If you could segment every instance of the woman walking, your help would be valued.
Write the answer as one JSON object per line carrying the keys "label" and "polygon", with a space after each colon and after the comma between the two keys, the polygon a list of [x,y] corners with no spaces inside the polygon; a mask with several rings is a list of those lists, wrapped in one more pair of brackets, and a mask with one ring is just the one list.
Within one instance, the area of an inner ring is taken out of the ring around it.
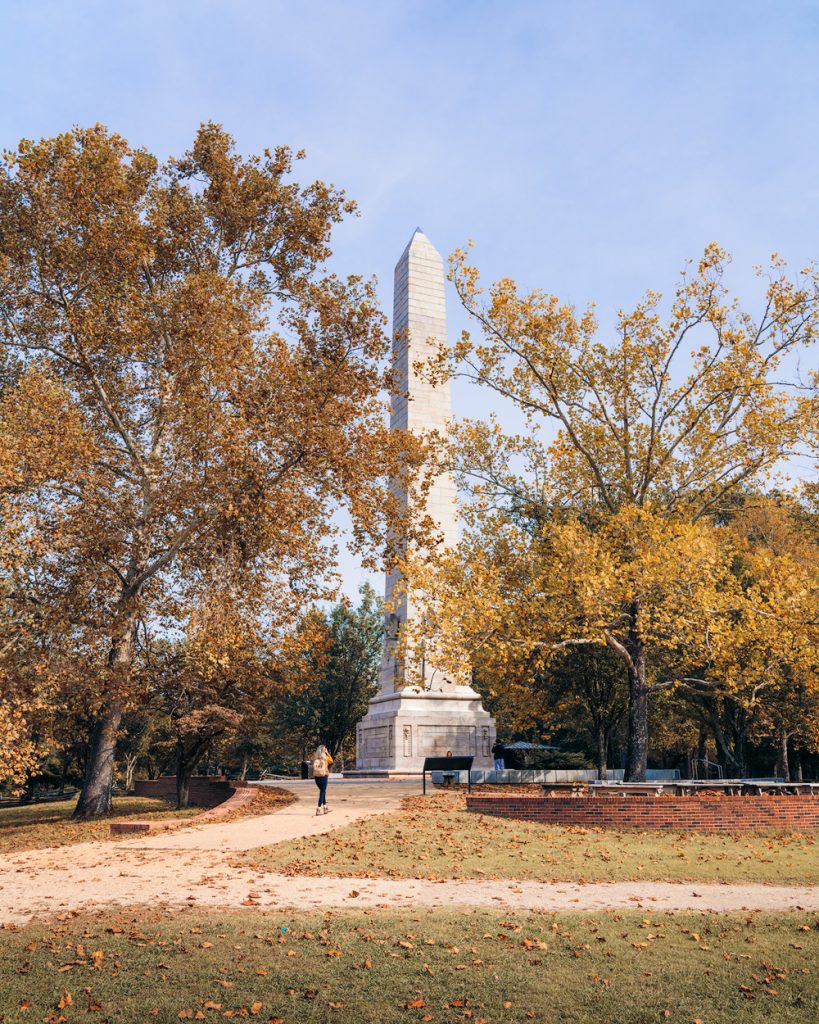
{"label": "woman walking", "polygon": [[326,795],[329,778],[329,767],[333,760],[325,745],[321,744],[315,751],[313,761],[313,774],[319,793],[316,815],[329,812],[326,802]]}

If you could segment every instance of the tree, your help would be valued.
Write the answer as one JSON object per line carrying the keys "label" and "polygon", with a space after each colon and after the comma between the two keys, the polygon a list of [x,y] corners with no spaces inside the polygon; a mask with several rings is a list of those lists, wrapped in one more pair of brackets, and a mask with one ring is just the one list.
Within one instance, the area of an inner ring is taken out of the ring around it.
{"label": "tree", "polygon": [[767,696],[756,725],[757,736],[771,740],[776,752],[774,774],[785,779],[800,778],[798,756],[795,764],[790,750],[799,750],[815,753],[819,750],[819,689],[815,684],[815,678],[802,677],[794,680],[788,680],[787,685],[777,687]]}
{"label": "tree", "polygon": [[[727,616],[713,628],[712,658],[704,678],[693,678],[683,681],[695,693],[699,693],[707,707],[720,752],[741,776],[746,771],[746,742],[752,733],[772,736],[777,750],[777,773],[788,777],[787,744],[796,735],[810,743],[814,702],[819,690],[816,671],[819,664],[819,549],[815,526],[791,497],[754,495],[735,510],[728,524],[735,552],[732,570],[738,582]],[[725,729],[718,713],[721,709],[729,729]],[[733,735],[733,744],[726,741],[726,732]]]}
{"label": "tree", "polygon": [[56,664],[41,611],[26,602],[18,602],[12,579],[6,578],[0,585],[0,629],[3,639],[0,643],[0,790],[23,791],[30,796],[48,773],[49,762],[63,745],[62,728],[66,720],[65,708],[61,707],[59,679],[66,676],[66,665]]}
{"label": "tree", "polygon": [[140,762],[148,755],[155,737],[157,718],[154,712],[146,709],[130,712],[123,716],[118,740],[117,753],[125,767],[125,776],[124,787],[126,792],[131,792],[134,787],[136,772]]}
{"label": "tree", "polygon": [[[288,180],[294,157],[286,147],[242,160],[221,126],[202,125],[190,151],[160,167],[155,157],[99,126],[17,146],[0,172],[0,320],[2,327],[0,446],[5,543],[0,551],[20,602],[36,600],[64,645],[100,667],[86,677],[82,695],[95,720],[77,816],[95,816],[109,811],[116,739],[123,713],[141,697],[133,666],[141,628],[178,629],[188,616],[191,586],[227,558],[279,591],[291,611],[330,592],[326,577],[335,560],[332,514],[340,504],[349,510],[356,549],[371,550],[387,532],[386,520],[396,505],[384,482],[404,464],[408,440],[389,435],[380,394],[387,380],[379,365],[388,347],[371,283],[325,273],[331,228],[354,208],[341,191],[317,181],[303,189]],[[43,400],[60,431],[50,430],[47,460],[40,432]],[[19,563],[8,551],[24,543],[31,557]]]}
{"label": "tree", "polygon": [[[0,362],[0,786],[17,791],[34,780],[53,740],[58,692],[54,640],[59,626],[46,612],[37,584],[42,553],[27,527],[25,512],[16,507],[14,500],[23,479],[40,486],[52,472],[68,474],[70,455],[56,443],[61,436],[74,436],[78,419],[69,413],[66,417],[61,399],[45,380],[30,379],[39,396],[31,416],[32,443],[23,454],[20,444],[22,415],[13,390],[2,391],[8,379]],[[19,584],[26,576],[32,583],[25,589]]]}
{"label": "tree", "polygon": [[[707,658],[708,618],[728,607],[732,586],[730,550],[722,546],[712,524],[669,520],[641,509],[627,509],[592,526],[578,518],[555,516],[552,522],[531,526],[500,512],[480,514],[457,551],[439,554],[425,564],[407,568],[416,591],[425,593],[425,644],[436,651],[436,660],[452,672],[467,656],[485,658],[490,650],[495,678],[517,683],[519,697],[522,665],[530,694],[538,680],[547,680],[557,693],[561,688],[553,676],[557,656],[573,648],[604,647],[623,665],[629,693],[627,712],[627,756],[639,744],[647,755],[648,692],[674,687],[690,665]],[[671,676],[656,673],[683,649],[686,657]],[[643,654],[630,666],[622,654],[639,649]],[[636,697],[633,691],[636,674],[644,683]],[[645,655],[650,649],[655,663],[649,664]]]}
{"label": "tree", "polygon": [[5,696],[0,704],[0,771],[0,786],[15,792],[21,789],[28,773],[39,764],[40,756],[36,743],[32,738],[24,710],[17,706]]}
{"label": "tree", "polygon": [[557,741],[565,736],[575,743],[587,736],[588,751],[594,758],[600,779],[606,779],[610,745],[621,724],[627,707],[627,690],[625,673],[619,659],[605,648],[589,646],[559,648],[544,660],[523,645],[519,645],[519,658],[509,656],[508,646],[487,643],[477,651],[473,660],[473,684],[506,737],[536,741]]}
{"label": "tree", "polygon": [[155,646],[146,660],[151,716],[156,722],[168,722],[172,749],[170,753],[176,777],[178,807],[188,806],[191,776],[216,742],[232,740],[251,728],[267,704],[275,698],[281,679],[277,655],[268,637],[271,624],[266,605],[255,605],[239,587],[239,582],[224,578],[209,585],[193,607],[184,636],[177,640],[165,640]]}
{"label": "tree", "polygon": [[337,604],[327,613],[313,612],[304,620],[303,630],[311,639],[290,669],[290,681],[275,716],[278,726],[301,736],[305,745],[317,741],[326,745],[332,756],[336,758],[366,712],[369,700],[376,692],[379,666],[383,647],[383,608],[369,584],[360,590],[361,602],[355,609],[344,602]]}
{"label": "tree", "polygon": [[560,703],[564,718],[576,725],[577,720],[585,721],[592,740],[598,779],[606,780],[610,744],[627,711],[627,690],[625,672],[621,661],[608,648],[584,646],[570,649],[559,658],[551,673],[551,688]]}
{"label": "tree", "polygon": [[[744,310],[723,285],[726,253],[711,244],[698,264],[685,269],[666,316],[660,315],[660,295],[651,292],[632,312],[618,312],[615,337],[608,343],[598,339],[598,324],[591,308],[582,313],[539,289],[523,295],[509,278],[496,283],[482,302],[479,275],[462,250],[453,255],[451,275],[463,305],[482,334],[477,341],[466,331],[453,347],[442,346],[428,371],[432,380],[461,375],[512,403],[524,418],[526,431],[518,437],[505,434],[496,419],[458,424],[442,453],[441,465],[452,469],[473,498],[458,570],[470,576],[470,587],[457,587],[452,570],[444,572],[446,596],[462,658],[490,636],[495,644],[536,649],[561,645],[604,644],[623,661],[629,684],[627,779],[642,780],[646,770],[651,659],[662,650],[680,649],[693,638],[706,645],[711,610],[722,613],[725,567],[709,534],[709,522],[737,492],[767,478],[806,433],[808,411],[778,383],[789,358],[813,342],[819,322],[819,274],[814,266],[791,280],[781,259],[773,257],[759,317]],[[434,567],[422,583],[431,592],[436,588]],[[437,628],[446,633],[442,615],[436,615]]]}

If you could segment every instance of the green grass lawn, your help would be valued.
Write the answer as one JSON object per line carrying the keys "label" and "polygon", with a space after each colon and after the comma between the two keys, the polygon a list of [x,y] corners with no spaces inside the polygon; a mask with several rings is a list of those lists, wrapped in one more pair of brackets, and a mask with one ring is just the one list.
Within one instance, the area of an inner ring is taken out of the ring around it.
{"label": "green grass lawn", "polygon": [[237,1017],[293,1024],[334,1021],[343,1024],[374,1024],[469,1021],[479,1024],[537,1021],[570,1024],[695,1024],[810,1022],[819,1019],[819,931],[810,914],[755,915],[667,914],[639,912],[596,914],[552,914],[427,911],[336,913],[249,912],[205,915],[193,909],[169,915],[158,910],[64,917],[54,923],[0,931],[0,963],[4,964],[0,998],[0,1020],[11,1022],[93,1020],[115,1024]]}
{"label": "green grass lawn", "polygon": [[155,817],[190,817],[201,812],[202,808],[190,808],[178,811],[164,801],[146,797],[120,796],[113,799],[114,812],[112,816],[92,821],[72,821],[71,816],[76,804],[76,796],[66,800],[15,807],[0,808],[0,854],[65,845],[94,840],[112,839],[109,826],[112,822]]}
{"label": "green grass lawn", "polygon": [[769,835],[647,832],[616,832],[511,821],[467,812],[462,794],[439,794],[405,799],[403,811],[351,824],[332,833],[249,851],[241,860],[265,870],[299,874],[406,877],[417,878],[502,878],[553,881],[623,881],[632,879],[686,881],[763,882],[783,884],[816,884],[819,879],[819,848],[816,834]]}

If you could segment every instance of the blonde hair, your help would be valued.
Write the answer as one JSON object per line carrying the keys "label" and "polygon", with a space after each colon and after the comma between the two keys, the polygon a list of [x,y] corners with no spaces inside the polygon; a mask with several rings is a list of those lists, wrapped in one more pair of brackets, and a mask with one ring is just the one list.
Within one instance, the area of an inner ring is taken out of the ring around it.
{"label": "blonde hair", "polygon": [[327,748],[324,744],[320,744],[316,749],[314,753],[314,759],[318,759],[325,758],[329,756],[329,752]]}

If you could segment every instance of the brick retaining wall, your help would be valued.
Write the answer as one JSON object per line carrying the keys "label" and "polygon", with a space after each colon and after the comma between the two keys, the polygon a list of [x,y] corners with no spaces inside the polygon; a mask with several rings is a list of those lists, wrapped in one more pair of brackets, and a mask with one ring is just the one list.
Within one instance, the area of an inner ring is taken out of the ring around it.
{"label": "brick retaining wall", "polygon": [[467,797],[467,810],[483,814],[555,825],[613,829],[658,829],[706,831],[737,831],[763,829],[782,830],[819,829],[819,799],[811,796],[782,796],[658,797],[626,796],[564,797],[471,795]]}
{"label": "brick retaining wall", "polygon": [[[223,776],[195,776],[190,779],[189,800],[190,804],[209,808],[214,807],[230,798],[238,787],[239,788],[244,784],[230,782]],[[172,802],[176,802],[176,776],[170,776],[151,780],[140,780],[135,782],[134,795],[164,799]]]}
{"label": "brick retaining wall", "polygon": [[[228,781],[223,776],[192,777],[189,792],[190,804],[210,809],[194,818],[197,824],[213,820],[241,807],[255,799],[258,789],[240,781]],[[110,827],[112,834],[142,833],[170,829],[193,819],[177,819],[113,822]],[[136,795],[164,799],[174,803],[176,799],[176,777],[163,777],[156,780],[140,780],[135,783],[134,791]]]}

